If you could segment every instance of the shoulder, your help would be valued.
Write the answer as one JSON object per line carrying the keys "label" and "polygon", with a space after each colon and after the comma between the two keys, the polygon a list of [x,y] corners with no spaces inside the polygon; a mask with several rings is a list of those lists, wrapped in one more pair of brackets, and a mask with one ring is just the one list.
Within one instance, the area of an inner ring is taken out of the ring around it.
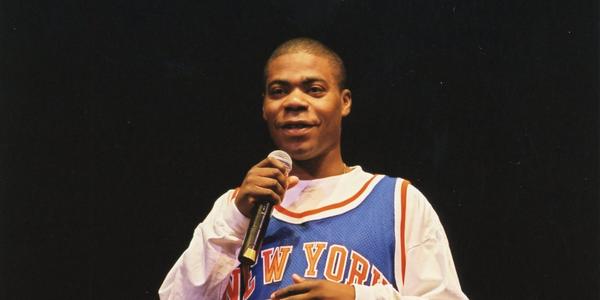
{"label": "shoulder", "polygon": [[406,190],[407,188],[406,196],[407,208],[411,208],[411,213],[416,214],[435,214],[435,211],[426,197],[419,189],[407,180],[401,178],[397,178],[397,181],[403,182],[407,185]]}
{"label": "shoulder", "polygon": [[372,173],[359,169],[361,173],[367,176],[372,176],[379,179],[377,181],[384,179],[389,183],[395,185],[395,197],[397,201],[402,201],[402,199],[405,199],[408,206],[411,210],[411,214],[415,211],[424,212],[434,211],[424,194],[408,179],[400,177],[396,177],[384,174],[378,173]]}
{"label": "shoulder", "polygon": [[445,234],[442,225],[436,212],[424,194],[416,187],[407,180],[403,178],[395,178],[396,182],[396,197],[398,201],[402,201],[402,197],[405,197],[405,213],[403,214],[406,219],[407,240],[409,248],[416,245],[432,239],[437,240],[445,240]]}
{"label": "shoulder", "polygon": [[411,217],[422,221],[433,222],[437,221],[437,214],[426,197],[417,187],[413,185],[409,179],[374,173],[385,179],[389,183],[395,185],[394,196],[398,211],[405,205],[407,219]]}
{"label": "shoulder", "polygon": [[395,181],[396,195],[399,201],[403,198],[406,198],[406,203],[414,210],[422,211],[426,211],[433,210],[429,202],[423,193],[415,186],[414,186],[410,180],[400,177],[394,177],[387,175],[383,175],[390,179]]}

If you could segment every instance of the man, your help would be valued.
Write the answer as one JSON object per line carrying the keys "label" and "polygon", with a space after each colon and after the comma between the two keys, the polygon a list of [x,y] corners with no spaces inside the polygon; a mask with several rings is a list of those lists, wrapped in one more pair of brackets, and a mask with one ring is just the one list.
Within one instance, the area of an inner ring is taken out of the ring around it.
{"label": "man", "polygon": [[[265,66],[265,90],[263,104],[263,116],[275,145],[291,155],[294,167],[288,177],[282,163],[272,158],[264,159],[249,170],[239,188],[229,191],[220,197],[207,217],[196,229],[190,245],[170,271],[159,291],[160,299],[447,299],[467,299],[461,291],[446,237],[439,219],[423,195],[406,180],[367,173],[360,166],[348,167],[343,161],[340,147],[342,119],[350,113],[352,102],[351,91],[345,87],[345,69],[342,61],[336,53],[315,40],[303,38],[288,41],[276,49]],[[237,258],[254,204],[261,198],[271,199],[280,205],[275,207],[257,262],[250,270],[240,270]]]}

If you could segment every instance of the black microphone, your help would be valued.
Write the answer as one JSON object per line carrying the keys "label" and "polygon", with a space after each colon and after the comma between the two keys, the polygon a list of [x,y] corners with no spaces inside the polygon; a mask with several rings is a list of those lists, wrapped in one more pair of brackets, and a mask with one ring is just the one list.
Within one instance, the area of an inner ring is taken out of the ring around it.
{"label": "black microphone", "polygon": [[[269,222],[273,207],[273,201],[269,199],[258,199],[253,209],[252,215],[238,258],[238,260],[242,263],[250,266],[255,264],[257,260],[259,251]],[[284,164],[286,169],[285,175],[288,175],[292,168],[292,159],[287,153],[281,150],[275,150],[268,155],[268,156],[276,159]]]}

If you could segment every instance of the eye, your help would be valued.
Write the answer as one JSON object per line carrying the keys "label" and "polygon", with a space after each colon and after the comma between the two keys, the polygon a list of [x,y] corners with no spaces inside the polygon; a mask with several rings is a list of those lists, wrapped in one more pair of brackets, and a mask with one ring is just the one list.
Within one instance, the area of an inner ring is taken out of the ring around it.
{"label": "eye", "polygon": [[312,94],[313,95],[322,95],[326,90],[323,86],[317,85],[313,85],[308,87],[308,93]]}
{"label": "eye", "polygon": [[274,86],[269,89],[268,94],[272,97],[278,97],[282,96],[286,94],[286,90],[282,87],[278,86]]}

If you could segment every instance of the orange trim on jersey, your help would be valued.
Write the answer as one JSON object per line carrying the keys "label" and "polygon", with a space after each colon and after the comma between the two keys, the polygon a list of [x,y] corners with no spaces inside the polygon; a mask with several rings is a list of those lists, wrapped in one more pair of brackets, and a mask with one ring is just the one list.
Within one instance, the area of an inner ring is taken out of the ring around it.
{"label": "orange trim on jersey", "polygon": [[358,192],[349,198],[343,201],[329,205],[319,208],[298,213],[290,211],[284,208],[279,205],[273,206],[277,211],[285,215],[296,218],[300,218],[320,213],[325,211],[342,207],[352,202],[358,198],[366,189],[371,181],[377,176],[373,175],[361,188]]}
{"label": "orange trim on jersey", "polygon": [[406,180],[403,180],[401,188],[401,222],[400,227],[401,249],[401,263],[402,283],[404,284],[406,264],[406,258],[405,235],[405,230],[406,208],[406,200],[407,190],[410,182]]}

